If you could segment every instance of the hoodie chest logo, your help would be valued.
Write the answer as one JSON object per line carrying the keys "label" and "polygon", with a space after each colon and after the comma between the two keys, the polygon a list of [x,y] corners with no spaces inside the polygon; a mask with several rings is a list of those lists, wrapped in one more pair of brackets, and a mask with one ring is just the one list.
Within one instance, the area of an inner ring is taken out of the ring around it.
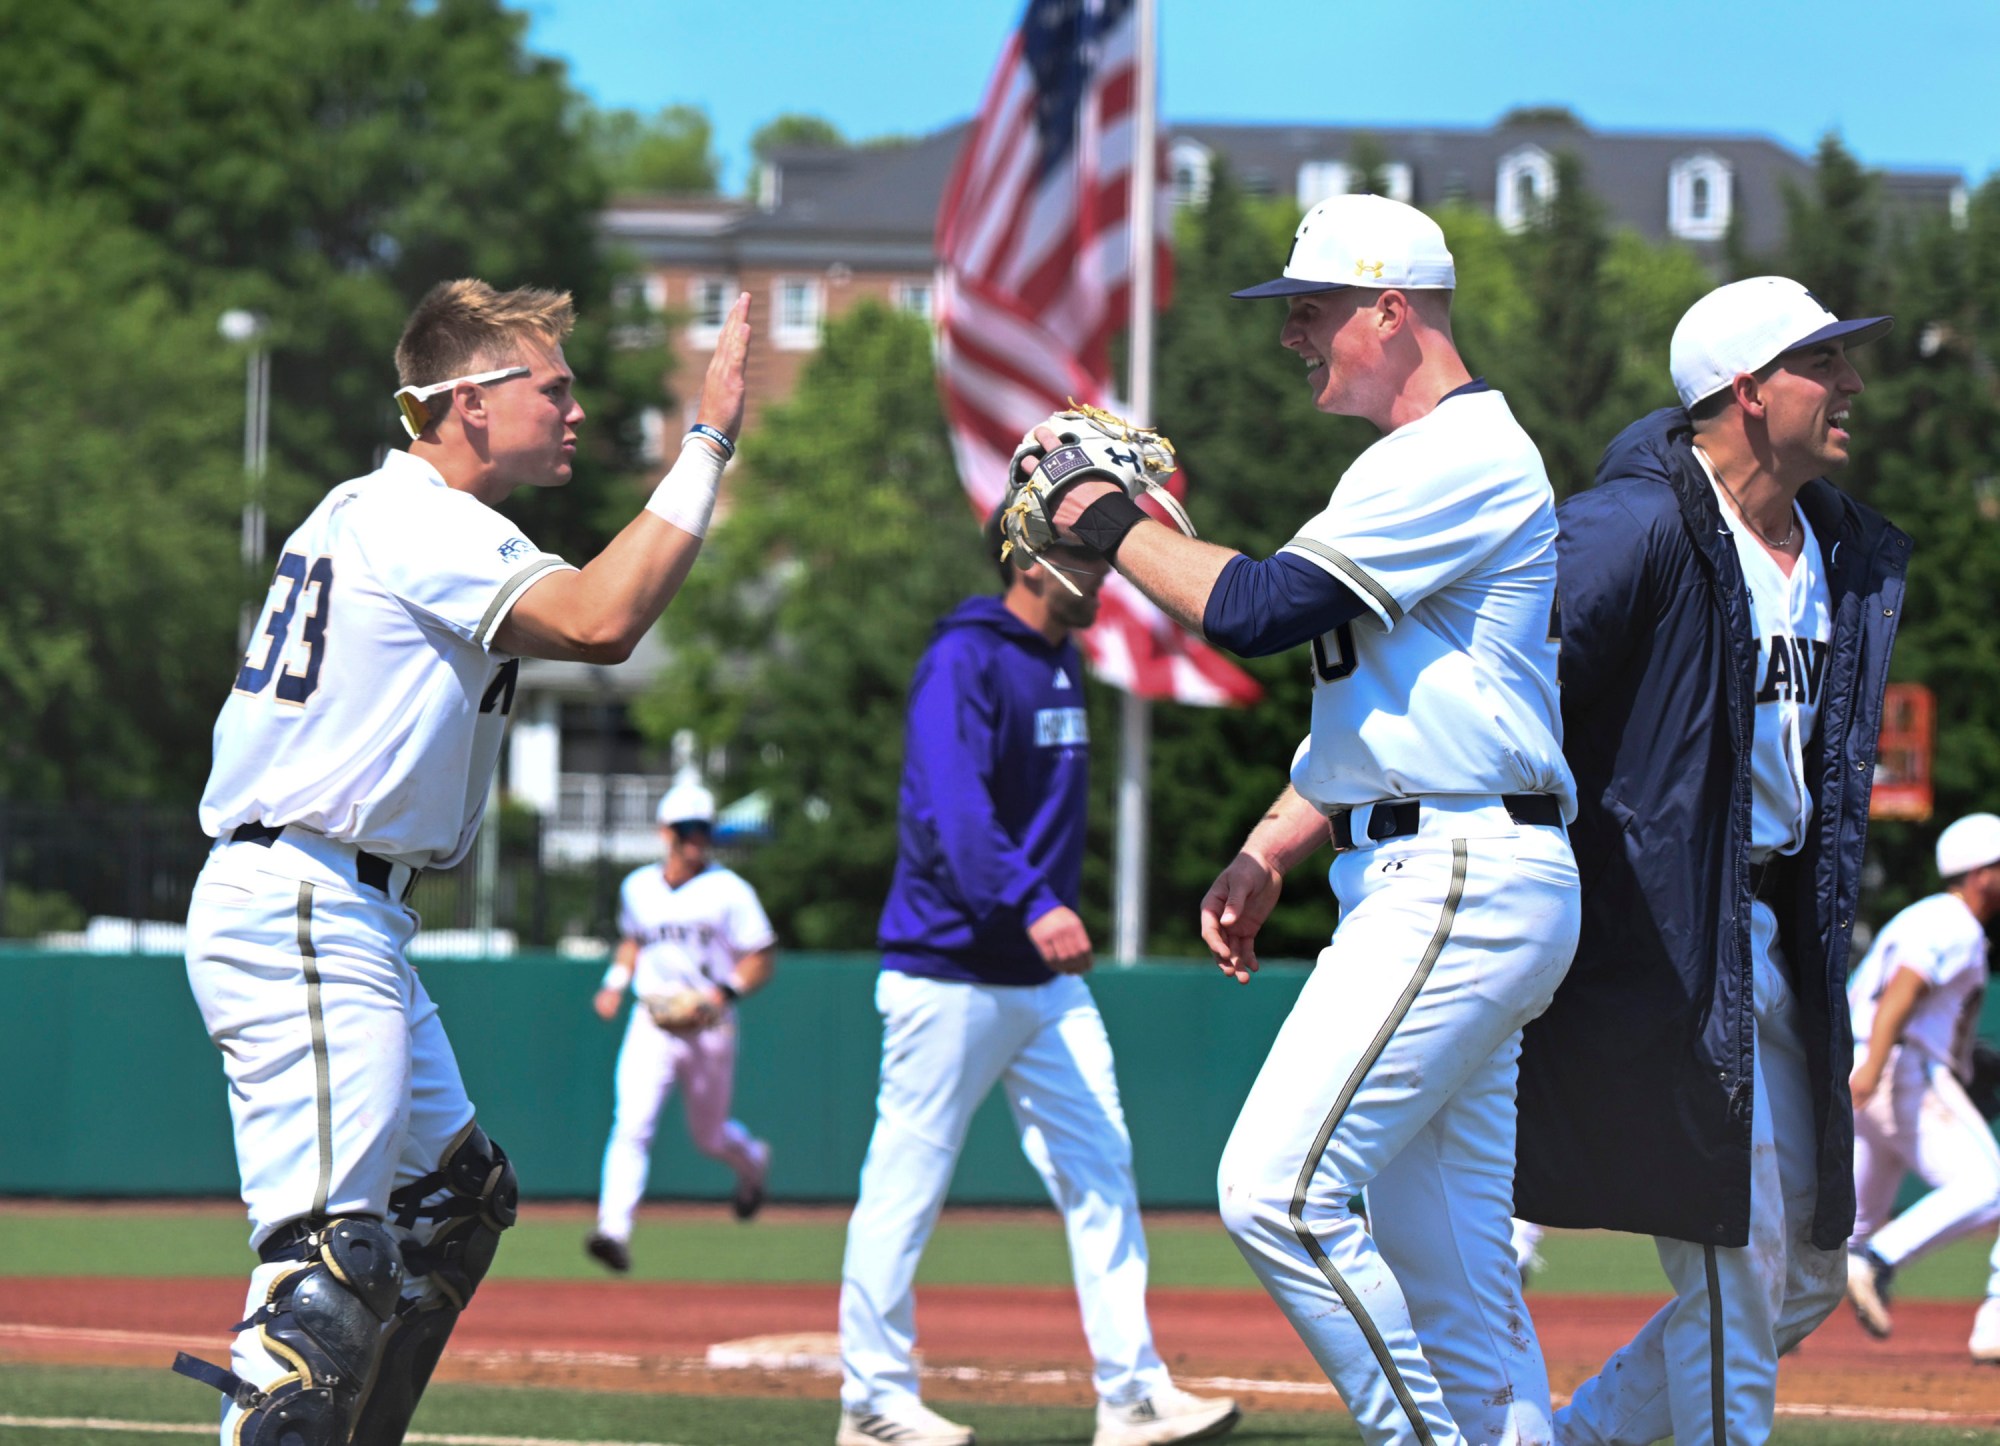
{"label": "hoodie chest logo", "polygon": [[1064,747],[1085,745],[1089,742],[1086,710],[1080,707],[1040,708],[1035,715],[1035,740],[1038,747]]}

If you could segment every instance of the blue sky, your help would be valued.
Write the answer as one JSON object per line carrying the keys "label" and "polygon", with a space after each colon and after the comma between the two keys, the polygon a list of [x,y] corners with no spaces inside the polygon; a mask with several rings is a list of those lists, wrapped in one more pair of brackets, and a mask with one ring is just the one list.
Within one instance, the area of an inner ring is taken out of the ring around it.
{"label": "blue sky", "polygon": [[[1310,0],[1159,0],[1164,113],[1179,120],[1484,125],[1514,105],[1563,103],[1594,128],[1765,134],[1805,153],[1834,128],[1867,165],[1959,170],[1975,185],[2000,169],[2000,2],[1939,0],[1901,6],[1846,0],[1680,0],[1642,5],[1626,0],[1433,0],[1426,5]],[[971,114],[1024,0],[521,0],[530,17],[529,48],[568,60],[573,83],[600,105],[653,110],[673,102],[698,105],[712,118],[729,189],[743,185],[752,131],[781,112],[818,113],[851,137],[926,132]],[[1410,35],[1409,18],[1420,16],[1426,35]]]}

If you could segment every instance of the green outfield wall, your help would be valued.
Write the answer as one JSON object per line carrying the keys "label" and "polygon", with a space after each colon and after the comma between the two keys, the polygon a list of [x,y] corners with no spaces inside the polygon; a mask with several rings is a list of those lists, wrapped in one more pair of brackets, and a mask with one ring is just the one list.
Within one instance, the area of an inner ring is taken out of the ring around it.
{"label": "green outfield wall", "polygon": [[[175,957],[56,954],[24,950],[0,954],[0,1195],[233,1196],[236,1186],[224,1077]],[[599,1021],[589,1007],[603,964],[544,957],[424,961],[420,972],[442,1015],[484,1127],[515,1157],[525,1194],[544,1197],[593,1197],[612,1110],[612,1067],[623,1024]],[[1184,963],[1099,968],[1089,979],[1113,1042],[1142,1198],[1150,1205],[1212,1205],[1216,1163],[1231,1123],[1270,1041],[1305,981],[1305,966],[1270,965],[1248,988],[1228,984],[1209,966]],[[775,984],[743,1005],[735,1114],[774,1146],[774,1199],[851,1200],[871,1127],[881,1028],[873,1004],[875,956],[781,954]],[[1003,1100],[996,1091],[974,1124],[950,1197],[961,1204],[1042,1201],[1041,1185],[1020,1155]],[[729,1172],[692,1151],[673,1101],[655,1137],[652,1195],[716,1199],[729,1193]]]}

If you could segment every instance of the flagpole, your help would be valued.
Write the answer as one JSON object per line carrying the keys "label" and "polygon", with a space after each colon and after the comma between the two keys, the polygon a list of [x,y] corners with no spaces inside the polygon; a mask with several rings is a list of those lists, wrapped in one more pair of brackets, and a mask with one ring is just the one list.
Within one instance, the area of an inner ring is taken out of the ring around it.
{"label": "flagpole", "polygon": [[[1135,422],[1152,423],[1155,271],[1155,205],[1157,178],[1157,0],[1136,0],[1137,79],[1130,205],[1132,247],[1127,402]],[[1132,690],[1121,694],[1119,768],[1114,866],[1114,959],[1123,965],[1137,961],[1146,936],[1151,722],[1150,701]]]}

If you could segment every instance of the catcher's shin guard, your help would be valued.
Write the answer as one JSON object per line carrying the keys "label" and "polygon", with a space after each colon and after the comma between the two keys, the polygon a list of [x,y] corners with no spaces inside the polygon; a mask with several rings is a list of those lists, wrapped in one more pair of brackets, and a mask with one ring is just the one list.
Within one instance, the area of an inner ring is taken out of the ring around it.
{"label": "catcher's shin guard", "polygon": [[366,1217],[303,1220],[265,1245],[265,1262],[253,1276],[264,1298],[235,1329],[247,1333],[234,1354],[246,1371],[266,1362],[279,1374],[261,1386],[232,1371],[181,1353],[172,1369],[218,1388],[230,1399],[223,1422],[236,1446],[345,1446],[360,1400],[367,1394],[382,1353],[385,1323],[393,1318],[404,1275],[397,1241],[382,1224]]}
{"label": "catcher's shin guard", "polygon": [[352,1439],[354,1446],[398,1446],[460,1314],[493,1262],[500,1233],[516,1222],[518,1181],[505,1153],[474,1123],[469,1123],[448,1149],[439,1168],[390,1195],[391,1219],[404,1235],[403,1256],[410,1287],[394,1313],[373,1388],[363,1402]]}

